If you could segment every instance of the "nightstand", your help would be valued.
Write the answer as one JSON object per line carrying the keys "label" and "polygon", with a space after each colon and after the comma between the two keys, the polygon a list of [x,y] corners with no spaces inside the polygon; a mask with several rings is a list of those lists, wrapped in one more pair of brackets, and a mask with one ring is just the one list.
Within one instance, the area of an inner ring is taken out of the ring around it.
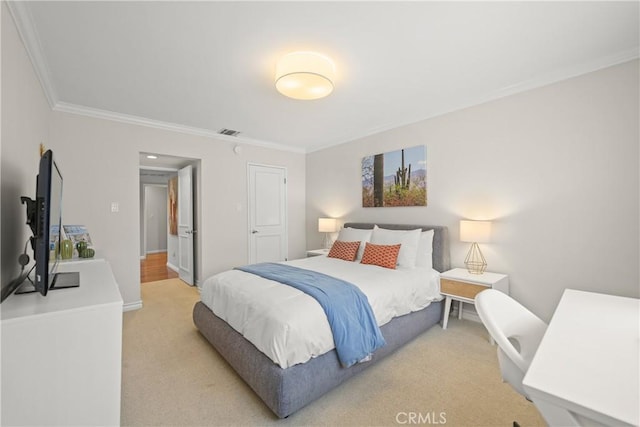
{"label": "nightstand", "polygon": [[446,330],[452,301],[453,300],[459,301],[458,318],[462,319],[462,311],[463,303],[467,303],[474,304],[475,296],[480,292],[488,288],[492,288],[500,291],[509,294],[509,283],[507,275],[495,273],[486,272],[480,275],[469,273],[465,268],[456,268],[440,274],[440,280],[441,294],[446,297],[442,328]]}
{"label": "nightstand", "polygon": [[308,257],[319,256],[326,256],[329,252],[329,250],[327,249],[316,249],[312,250],[308,250],[306,253],[307,258]]}

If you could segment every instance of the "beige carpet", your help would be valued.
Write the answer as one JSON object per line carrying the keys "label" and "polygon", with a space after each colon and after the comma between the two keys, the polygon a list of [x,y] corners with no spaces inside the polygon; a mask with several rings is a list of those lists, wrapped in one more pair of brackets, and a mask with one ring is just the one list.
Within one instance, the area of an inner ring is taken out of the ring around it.
{"label": "beige carpet", "polygon": [[399,425],[512,426],[515,420],[523,427],[545,425],[534,406],[500,380],[495,347],[489,344],[484,328],[479,323],[451,318],[447,331],[436,326],[381,362],[284,420],[279,421],[198,332],[191,319],[191,309],[199,297],[198,291],[177,279],[145,283],[142,287],[143,309],[124,313],[122,400],[122,424],[134,426],[151,425],[186,426],[276,425],[281,426],[310,425],[325,426],[356,425]]}

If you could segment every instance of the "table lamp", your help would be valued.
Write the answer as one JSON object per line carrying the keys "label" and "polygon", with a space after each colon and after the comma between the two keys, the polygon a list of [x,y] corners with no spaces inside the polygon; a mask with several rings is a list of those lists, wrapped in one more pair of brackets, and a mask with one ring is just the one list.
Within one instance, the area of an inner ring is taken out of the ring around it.
{"label": "table lamp", "polygon": [[323,244],[324,249],[330,249],[332,242],[330,234],[337,231],[337,222],[335,218],[318,218],[318,231],[325,234]]}
{"label": "table lamp", "polygon": [[460,220],[460,240],[464,242],[471,242],[472,244],[470,249],[465,259],[465,265],[470,274],[483,274],[486,269],[487,265],[486,261],[479,247],[478,243],[485,243],[490,241],[491,226],[491,222],[487,221]]}

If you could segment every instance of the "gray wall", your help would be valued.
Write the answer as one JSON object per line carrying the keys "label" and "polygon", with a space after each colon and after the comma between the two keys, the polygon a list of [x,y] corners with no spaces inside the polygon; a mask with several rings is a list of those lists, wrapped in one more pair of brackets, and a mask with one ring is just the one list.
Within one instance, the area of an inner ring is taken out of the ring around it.
{"label": "gray wall", "polygon": [[[357,221],[441,224],[450,227],[452,264],[462,267],[469,244],[459,242],[458,220],[463,219],[488,219],[493,221],[492,243],[480,245],[488,263],[488,270],[510,275],[512,295],[545,319],[550,318],[564,289],[569,288],[639,297],[639,111],[638,60],[410,125],[309,154],[307,158],[307,244],[309,249],[321,247],[322,237],[317,231],[317,217],[333,216],[345,221]],[[384,208],[361,208],[360,162],[364,156],[422,144],[427,146],[427,207]]]}

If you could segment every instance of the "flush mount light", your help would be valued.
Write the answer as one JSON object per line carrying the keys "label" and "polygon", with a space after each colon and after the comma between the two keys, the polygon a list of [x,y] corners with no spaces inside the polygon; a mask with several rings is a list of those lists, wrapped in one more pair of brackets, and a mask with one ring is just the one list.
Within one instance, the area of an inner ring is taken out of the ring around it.
{"label": "flush mount light", "polygon": [[154,155],[147,155],[146,158],[151,159],[157,159],[158,157]]}
{"label": "flush mount light", "polygon": [[275,77],[277,90],[282,94],[293,99],[306,100],[320,99],[328,95],[334,90],[335,66],[331,59],[321,54],[314,52],[302,51],[289,53],[280,59],[276,66],[276,73]]}

